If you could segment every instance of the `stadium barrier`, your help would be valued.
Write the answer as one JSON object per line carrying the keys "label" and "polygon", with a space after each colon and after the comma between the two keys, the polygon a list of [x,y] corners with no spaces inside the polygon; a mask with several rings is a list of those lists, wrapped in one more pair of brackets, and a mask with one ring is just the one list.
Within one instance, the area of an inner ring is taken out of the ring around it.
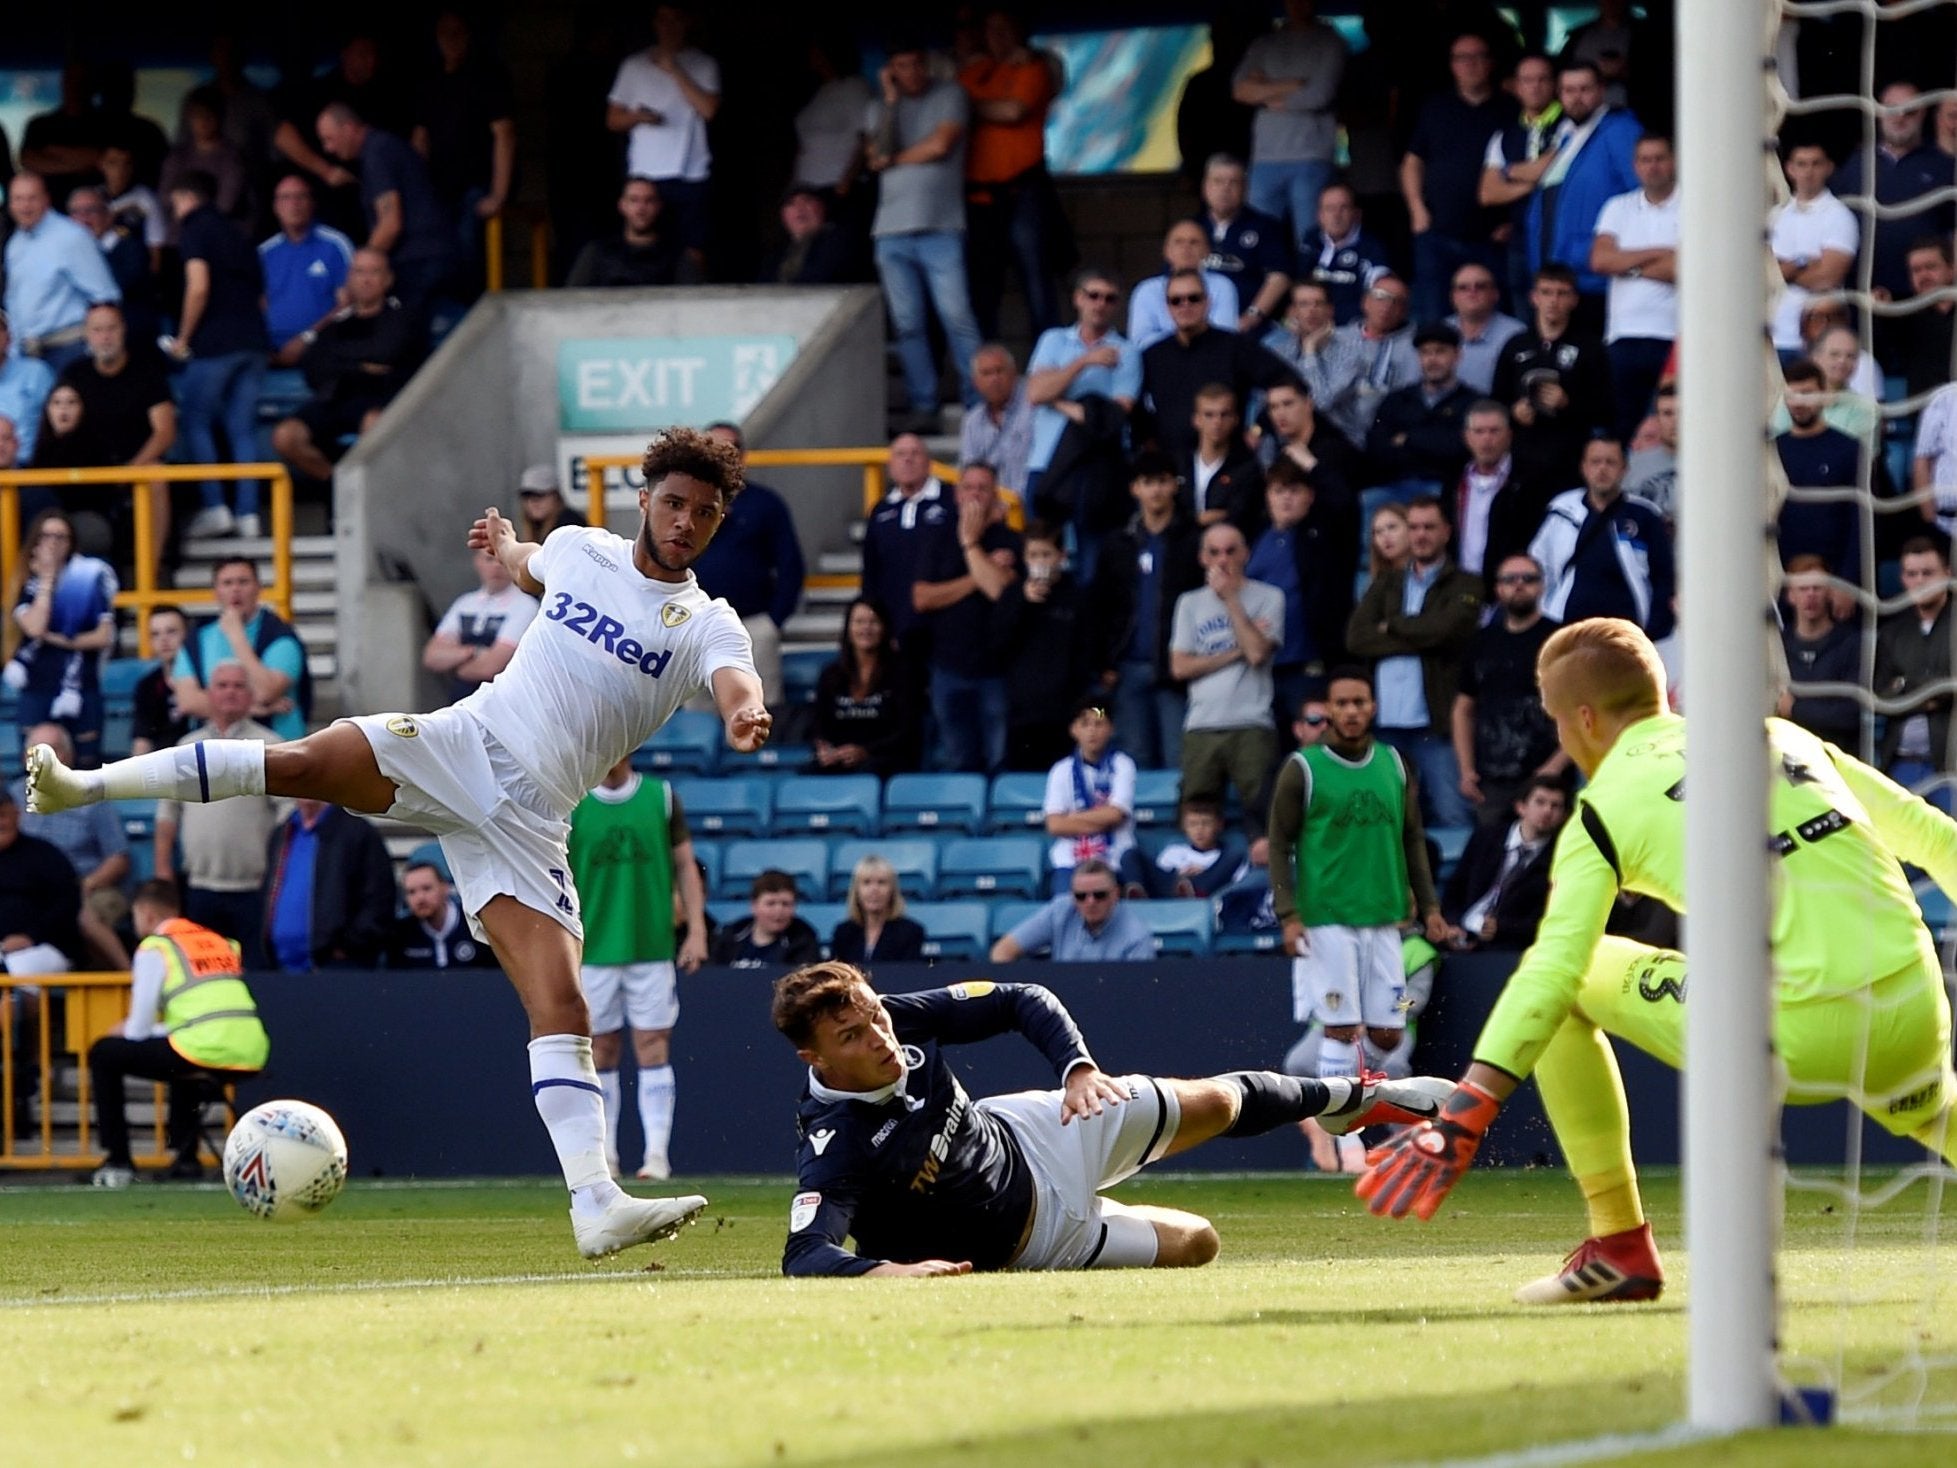
{"label": "stadium barrier", "polygon": [[[517,211],[507,210],[491,216],[486,222],[484,234],[486,292],[495,293],[505,290],[505,216]],[[549,285],[549,228],[547,216],[540,210],[528,210],[528,225],[530,244],[530,284],[533,289],[546,289]]]}
{"label": "stadium barrier", "polygon": [[127,466],[55,469],[0,469],[0,559],[11,561],[21,544],[19,489],[38,486],[101,489],[131,493],[135,586],[118,592],[115,607],[136,611],[140,656],[150,656],[146,613],[154,604],[173,603],[194,614],[217,610],[210,591],[157,586],[159,548],[151,494],[144,492],[153,486],[183,482],[268,480],[273,576],[261,595],[289,621],[292,595],[293,486],[289,470],[282,462],[200,465],[160,464],[133,471]]}
{"label": "stadium barrier", "polygon": [[[273,1042],[264,1074],[237,1086],[238,1107],[284,1096],[307,1100],[331,1110],[348,1136],[355,1176],[552,1175],[557,1164],[531,1104],[522,1012],[512,989],[494,969],[450,972],[337,970],[313,975],[257,974],[249,980]],[[879,966],[875,980],[885,991],[902,992],[979,978],[1043,983],[1073,1011],[1098,1062],[1112,1071],[1194,1076],[1278,1065],[1296,1036],[1288,961],[1245,957],[1226,964],[1187,960],[1105,966],[971,961]],[[806,1071],[766,1019],[774,971],[716,968],[684,977],[672,1055],[680,1089],[672,1158],[682,1173],[787,1173],[794,1160],[793,1108]],[[1515,963],[1512,953],[1449,956],[1420,1027],[1416,1063],[1422,1071],[1453,1076],[1465,1066],[1482,1022]],[[1646,1166],[1679,1161],[1678,1075],[1654,1060],[1619,1046],[1639,1160]],[[78,1030],[70,998],[65,1047],[119,1019],[127,1003],[127,976],[71,975],[39,980],[43,1087],[63,1060],[53,990],[71,988],[89,1010]],[[1022,1039],[1006,1037],[949,1051],[964,1085],[973,1096],[1055,1085],[1040,1054]],[[1510,1103],[1480,1155],[1493,1165],[1558,1165],[1558,1154],[1533,1086],[1525,1086]],[[1198,1170],[1296,1171],[1305,1165],[1304,1140],[1287,1129],[1257,1139],[1219,1140],[1165,1166]],[[1790,1162],[1838,1160],[1846,1119],[1837,1104],[1788,1110],[1783,1127]],[[92,1166],[73,1129],[55,1128],[43,1103],[38,1137],[0,1145],[0,1164],[13,1169]],[[1866,1159],[1875,1165],[1913,1160],[1918,1150],[1865,1128]],[[624,1155],[636,1155],[636,1090],[628,1070],[623,1108],[628,1130]]]}

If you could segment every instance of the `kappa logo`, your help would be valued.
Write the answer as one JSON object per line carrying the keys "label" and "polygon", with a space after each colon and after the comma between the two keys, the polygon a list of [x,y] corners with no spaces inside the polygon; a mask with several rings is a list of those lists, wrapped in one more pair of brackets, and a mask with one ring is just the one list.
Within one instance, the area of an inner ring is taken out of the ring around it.
{"label": "kappa logo", "polygon": [[585,544],[581,548],[585,555],[604,570],[609,571],[616,571],[618,567],[616,562],[605,555],[594,546],[590,544]]}
{"label": "kappa logo", "polygon": [[397,715],[388,719],[385,726],[389,732],[399,737],[410,739],[418,737],[420,730],[418,724],[414,718],[404,715]]}
{"label": "kappa logo", "polygon": [[822,1128],[812,1133],[809,1138],[810,1145],[817,1156],[822,1156],[835,1135],[834,1128]]}
{"label": "kappa logo", "polygon": [[661,609],[660,620],[668,630],[678,628],[690,618],[689,608],[670,602]]}

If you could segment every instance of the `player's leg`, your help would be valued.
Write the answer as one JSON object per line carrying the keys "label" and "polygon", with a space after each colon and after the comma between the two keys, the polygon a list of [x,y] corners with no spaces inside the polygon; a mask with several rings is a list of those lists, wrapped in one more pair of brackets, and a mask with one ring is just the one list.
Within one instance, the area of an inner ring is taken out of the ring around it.
{"label": "player's leg", "polygon": [[50,813],[104,800],[168,798],[201,803],[238,796],[267,794],[324,800],[358,811],[384,812],[396,801],[396,785],[381,774],[369,741],[353,724],[338,723],[294,742],[268,745],[256,740],[206,740],[190,746],[174,746],[121,760],[92,771],[69,770],[45,744],[31,747],[26,761],[30,809]]}
{"label": "player's leg", "polygon": [[1156,1083],[1174,1104],[1175,1115],[1165,1144],[1157,1149],[1156,1156],[1173,1156],[1221,1136],[1251,1137],[1311,1118],[1330,1118],[1343,1130],[1391,1121],[1412,1123],[1438,1115],[1438,1097],[1452,1087],[1439,1087],[1425,1081],[1393,1082],[1346,1077],[1313,1078],[1252,1069],[1204,1079],[1156,1079]]}
{"label": "player's leg", "polygon": [[619,1070],[623,1050],[625,1022],[622,966],[585,964],[581,969],[581,987],[585,996],[590,1021],[593,1061],[599,1080],[606,1119],[605,1140],[608,1166],[614,1178],[621,1175],[619,1137],[622,1119],[622,1088]]}
{"label": "player's leg", "polygon": [[1215,1260],[1220,1250],[1220,1237],[1209,1219],[1186,1211],[1154,1205],[1127,1204],[1105,1198],[1099,1199],[1100,1219],[1107,1231],[1101,1251],[1090,1268],[1152,1267],[1157,1268],[1198,1268]]}
{"label": "player's leg", "polygon": [[1307,953],[1301,961],[1312,999],[1313,1011],[1323,1028],[1318,1060],[1318,1076],[1325,1078],[1356,1075],[1361,1068],[1359,1042],[1362,1031],[1358,975],[1361,930],[1330,925],[1310,927],[1306,931]]}
{"label": "player's leg", "polygon": [[[1319,1172],[1353,1174],[1364,1172],[1365,1143],[1357,1136],[1334,1137],[1314,1117],[1301,1120],[1297,1125],[1307,1143],[1312,1164]],[[1280,1068],[1291,1076],[1314,1077],[1318,1075],[1319,1053],[1323,1038],[1322,1028],[1313,1019],[1306,1032],[1288,1051]],[[1294,972],[1305,961],[1294,959]]]}
{"label": "player's leg", "polygon": [[638,1101],[645,1151],[637,1176],[662,1181],[671,1176],[669,1153],[676,1103],[676,1082],[670,1062],[671,1029],[635,1030],[633,1036],[638,1072]]}
{"label": "player's leg", "polygon": [[595,1258],[630,1245],[669,1236],[704,1207],[706,1199],[644,1200],[627,1197],[612,1179],[605,1157],[605,1110],[593,1058],[587,1005],[578,983],[580,945],[571,931],[552,917],[504,893],[493,897],[475,914],[524,1007],[531,1029],[529,1053],[534,1103],[552,1138],[572,1201],[571,1215],[581,1252]]}

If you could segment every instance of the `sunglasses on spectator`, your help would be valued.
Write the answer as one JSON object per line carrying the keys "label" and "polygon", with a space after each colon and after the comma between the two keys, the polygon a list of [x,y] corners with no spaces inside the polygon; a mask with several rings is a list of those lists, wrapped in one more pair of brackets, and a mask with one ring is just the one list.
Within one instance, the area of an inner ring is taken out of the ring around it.
{"label": "sunglasses on spectator", "polygon": [[1205,295],[1200,292],[1167,296],[1167,302],[1172,306],[1190,305],[1203,303],[1206,299]]}
{"label": "sunglasses on spectator", "polygon": [[1368,291],[1368,295],[1374,299],[1390,301],[1404,302],[1409,298],[1401,293],[1382,288],[1375,288]]}
{"label": "sunglasses on spectator", "polygon": [[1540,583],[1543,579],[1542,575],[1537,573],[1512,573],[1498,576],[1497,585],[1524,585]]}
{"label": "sunglasses on spectator", "polygon": [[1315,728],[1326,725],[1329,721],[1328,716],[1323,714],[1310,714],[1301,716],[1301,722],[1307,726]]}
{"label": "sunglasses on spectator", "polygon": [[1100,889],[1073,890],[1072,894],[1073,900],[1077,903],[1083,903],[1093,901],[1111,901],[1115,895],[1114,888]]}

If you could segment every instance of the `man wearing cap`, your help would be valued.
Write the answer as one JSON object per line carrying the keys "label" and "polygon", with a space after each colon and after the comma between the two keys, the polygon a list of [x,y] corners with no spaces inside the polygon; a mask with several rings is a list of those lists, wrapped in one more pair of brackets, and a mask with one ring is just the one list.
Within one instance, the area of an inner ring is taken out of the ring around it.
{"label": "man wearing cap", "polygon": [[1422,380],[1384,395],[1367,436],[1366,446],[1375,479],[1402,503],[1418,494],[1437,494],[1457,478],[1467,458],[1463,433],[1466,415],[1477,395],[1458,378],[1461,342],[1458,330],[1442,321],[1421,326],[1413,336]]}
{"label": "man wearing cap", "polygon": [[525,469],[519,479],[519,536],[521,540],[540,545],[554,530],[567,526],[583,526],[587,522],[565,504],[556,469],[548,464],[536,464]]}

